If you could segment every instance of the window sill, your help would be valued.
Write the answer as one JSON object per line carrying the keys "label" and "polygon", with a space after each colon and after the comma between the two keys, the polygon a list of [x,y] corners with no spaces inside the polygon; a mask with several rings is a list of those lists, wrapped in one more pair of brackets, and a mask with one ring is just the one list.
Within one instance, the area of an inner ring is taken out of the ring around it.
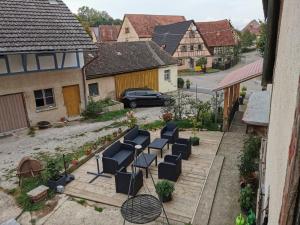
{"label": "window sill", "polygon": [[36,113],[44,112],[47,111],[56,110],[57,108],[57,106],[51,106],[47,107],[38,109],[36,109]]}

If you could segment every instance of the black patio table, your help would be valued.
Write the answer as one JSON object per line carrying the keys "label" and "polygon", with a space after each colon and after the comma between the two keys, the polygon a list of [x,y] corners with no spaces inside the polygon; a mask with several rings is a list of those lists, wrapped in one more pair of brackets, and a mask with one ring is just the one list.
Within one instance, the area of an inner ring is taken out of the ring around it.
{"label": "black patio table", "polygon": [[161,159],[163,156],[163,149],[167,143],[168,145],[168,150],[169,148],[169,143],[168,139],[166,139],[156,138],[153,142],[152,141],[148,147],[148,153],[150,153],[150,149],[154,149],[162,151],[161,152]]}
{"label": "black patio table", "polygon": [[133,164],[134,168],[135,167],[146,169],[146,178],[148,178],[148,170],[153,161],[155,160],[155,164],[157,167],[157,155],[153,154],[141,153]]}

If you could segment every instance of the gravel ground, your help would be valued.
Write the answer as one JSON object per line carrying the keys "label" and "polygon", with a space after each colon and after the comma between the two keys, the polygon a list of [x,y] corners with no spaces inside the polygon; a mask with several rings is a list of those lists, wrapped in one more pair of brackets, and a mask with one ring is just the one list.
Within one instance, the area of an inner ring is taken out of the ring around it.
{"label": "gravel ground", "polygon": [[[24,156],[28,156],[43,152],[52,153],[59,151],[71,151],[76,149],[86,143],[92,141],[94,141],[98,138],[111,133],[119,128],[106,129],[99,132],[96,131],[111,124],[116,121],[99,122],[95,123],[77,122],[79,121],[71,123],[67,126],[60,128],[52,128],[45,130],[37,130],[33,138],[27,134],[29,130],[25,130],[16,132],[11,136],[0,139],[0,187],[7,189],[10,189],[16,185],[17,180],[15,176],[15,169],[20,161]],[[161,114],[161,107],[153,107],[151,108],[144,108],[136,109],[136,113],[139,123],[147,123],[158,119]],[[119,121],[125,119],[124,118],[117,120]]]}

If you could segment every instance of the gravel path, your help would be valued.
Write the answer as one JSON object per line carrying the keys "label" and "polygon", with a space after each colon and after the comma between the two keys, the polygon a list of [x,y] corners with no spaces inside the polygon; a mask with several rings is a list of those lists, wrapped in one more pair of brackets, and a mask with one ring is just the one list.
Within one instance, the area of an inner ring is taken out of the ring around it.
{"label": "gravel path", "polygon": [[[34,137],[27,135],[28,130],[19,131],[14,133],[13,136],[2,138],[0,140],[0,187],[5,188],[11,188],[16,185],[17,179],[14,177],[15,173],[14,169],[17,167],[18,163],[24,156],[28,156],[42,152],[53,153],[60,151],[70,151],[74,150],[88,142],[94,141],[98,138],[112,133],[114,131],[119,129],[117,128],[113,128],[101,130],[100,133],[98,130],[110,125],[115,121],[109,121],[105,122],[88,123],[84,122],[73,122],[69,125],[61,128],[52,128],[45,130],[37,130]],[[139,123],[147,123],[159,119],[161,112],[161,107],[153,107],[151,108],[144,108],[136,109],[136,114]],[[116,121],[119,121],[126,119],[122,118]]]}

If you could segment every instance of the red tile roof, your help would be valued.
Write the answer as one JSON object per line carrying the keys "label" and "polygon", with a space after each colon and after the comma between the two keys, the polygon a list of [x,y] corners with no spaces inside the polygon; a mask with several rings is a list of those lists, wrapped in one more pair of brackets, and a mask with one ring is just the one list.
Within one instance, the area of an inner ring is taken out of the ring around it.
{"label": "red tile roof", "polygon": [[155,26],[162,25],[167,25],[179,22],[182,22],[186,20],[184,16],[180,16],[162,15],[155,15],[135,14],[126,14],[125,17],[127,17],[137,33],[140,38],[151,38],[154,30]]}
{"label": "red tile roof", "polygon": [[253,34],[258,35],[260,34],[260,25],[256,20],[252,20],[249,24],[246,25],[248,26],[244,26],[246,27],[242,30],[243,32],[248,31]]}
{"label": "red tile roof", "polygon": [[262,75],[263,69],[263,59],[260,59],[256,61],[233,71],[224,77],[224,79],[217,85],[219,86],[212,91],[219,91],[228,87],[232,86],[236,84],[241,83],[259,76]]}
{"label": "red tile roof", "polygon": [[99,26],[100,42],[102,42],[117,41],[118,36],[121,26],[119,25],[101,25]]}
{"label": "red tile roof", "polygon": [[232,46],[236,44],[236,43],[233,31],[234,29],[231,25],[229,21],[225,19],[225,20],[216,21],[204,22],[197,22],[196,24],[198,29],[205,41],[208,47],[209,47]]}

